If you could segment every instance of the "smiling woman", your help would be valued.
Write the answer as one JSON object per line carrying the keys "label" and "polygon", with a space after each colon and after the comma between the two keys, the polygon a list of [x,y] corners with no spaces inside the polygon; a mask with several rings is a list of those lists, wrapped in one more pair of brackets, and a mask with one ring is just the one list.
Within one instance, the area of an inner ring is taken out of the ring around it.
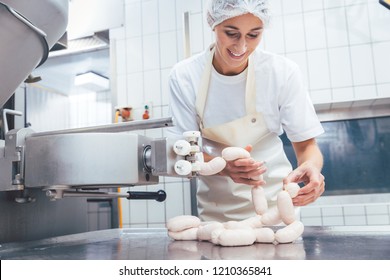
{"label": "smiling woman", "polygon": [[226,20],[215,28],[216,42],[215,46],[216,48],[213,64],[218,73],[228,76],[236,75],[246,70],[249,55],[254,51],[260,42],[263,28],[263,23],[259,18],[249,13]]}
{"label": "smiling woman", "polygon": [[[206,162],[220,156],[222,151],[228,147],[241,147],[248,151],[251,156],[227,162],[226,166],[218,175],[200,177],[197,196],[199,217],[203,220],[220,221],[239,221],[253,216],[255,212],[251,199],[251,188],[262,186],[270,208],[276,208],[276,197],[281,190],[290,183],[305,183],[293,201],[295,206],[306,205],[316,200],[324,191],[324,177],[321,173],[323,159],[315,140],[324,131],[316,115],[307,92],[304,88],[300,70],[295,63],[281,56],[262,51],[258,47],[269,21],[269,3],[265,0],[209,0],[207,8],[207,20],[211,28],[215,33],[215,42],[203,52],[187,59],[174,66],[169,79],[170,89],[170,112],[176,121],[176,126],[168,129],[168,133],[175,137],[181,137],[184,131],[201,131],[202,151]],[[279,136],[285,131],[294,148],[298,166],[294,171],[284,152],[282,142]]]}

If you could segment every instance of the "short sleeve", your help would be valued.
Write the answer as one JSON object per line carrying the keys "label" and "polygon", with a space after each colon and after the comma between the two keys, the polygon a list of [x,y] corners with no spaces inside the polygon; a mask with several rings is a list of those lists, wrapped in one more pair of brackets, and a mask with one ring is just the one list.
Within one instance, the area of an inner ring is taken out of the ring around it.
{"label": "short sleeve", "polygon": [[324,132],[324,130],[318,118],[308,92],[304,86],[300,68],[292,62],[290,71],[286,78],[286,82],[279,97],[279,101],[280,119],[282,127],[290,141],[295,142],[301,142],[318,136]]}

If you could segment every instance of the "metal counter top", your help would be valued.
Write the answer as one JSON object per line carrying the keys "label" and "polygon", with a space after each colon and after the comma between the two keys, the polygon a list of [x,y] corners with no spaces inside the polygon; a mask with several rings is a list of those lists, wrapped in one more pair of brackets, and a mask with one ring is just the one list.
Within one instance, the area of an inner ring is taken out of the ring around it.
{"label": "metal counter top", "polygon": [[208,242],[188,241],[174,241],[169,238],[165,229],[114,229],[97,231],[51,238],[30,242],[1,244],[0,251],[0,259],[57,260],[162,260],[192,260],[211,259],[222,260],[226,259],[267,260],[279,259],[308,260],[390,260],[390,226],[311,227],[307,225],[301,239],[289,244],[255,244],[250,246],[234,247],[221,247]]}

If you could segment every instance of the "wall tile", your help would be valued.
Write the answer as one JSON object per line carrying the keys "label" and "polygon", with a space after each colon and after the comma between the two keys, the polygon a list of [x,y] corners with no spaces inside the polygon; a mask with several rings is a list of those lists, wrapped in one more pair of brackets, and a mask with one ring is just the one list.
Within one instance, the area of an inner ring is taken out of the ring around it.
{"label": "wall tile", "polygon": [[127,78],[125,75],[121,75],[116,77],[116,88],[117,92],[115,96],[117,97],[117,100],[113,101],[114,103],[118,105],[121,104],[128,104],[127,87]]}
{"label": "wall tile", "polygon": [[367,225],[366,217],[364,216],[346,216],[345,219],[345,225],[348,226],[360,226]]}
{"label": "wall tile", "polygon": [[165,69],[161,70],[161,84],[162,102],[161,100],[162,105],[168,105],[169,103],[169,85],[168,83],[169,79],[169,75],[171,71],[171,69]]}
{"label": "wall tile", "polygon": [[301,51],[306,49],[305,42],[305,38],[303,22],[303,16],[300,14],[296,15],[289,15],[284,17],[284,38],[285,42],[286,52],[292,52]]}
{"label": "wall tile", "polygon": [[190,12],[190,14],[200,13],[202,9],[202,2],[198,0],[188,0],[184,1],[180,0],[181,1],[176,1],[176,17],[177,29],[182,29],[184,28],[183,23],[183,14],[186,12]]}
{"label": "wall tile", "polygon": [[133,74],[129,74],[127,77],[127,90],[126,92],[128,97],[127,98],[129,104],[133,104],[133,106],[139,106],[143,101],[143,90],[144,92],[143,83],[143,74],[141,73],[135,73]]}
{"label": "wall tile", "polygon": [[389,214],[388,207],[388,205],[386,204],[376,204],[378,205],[373,204],[371,205],[367,205],[366,207],[366,211],[367,215],[384,214]]}
{"label": "wall tile", "polygon": [[160,50],[161,64],[161,68],[164,68],[171,67],[178,62],[177,55],[177,50],[176,33],[175,31],[172,31],[168,32],[160,33]]}
{"label": "wall tile", "polygon": [[124,26],[116,28],[113,28],[109,30],[109,34],[110,40],[124,40],[126,37],[126,30]]}
{"label": "wall tile", "polygon": [[325,21],[324,11],[316,11],[314,12],[305,13],[304,18],[305,36],[306,42],[306,46],[308,50],[315,49],[326,48],[327,44],[326,38]]}
{"label": "wall tile", "polygon": [[335,48],[329,49],[329,59],[330,67],[331,83],[332,87],[345,87],[352,86],[353,83],[352,80],[351,63],[349,49],[350,48],[344,47],[340,48]]}
{"label": "wall tile", "polygon": [[390,34],[389,30],[390,22],[390,15],[389,10],[384,7],[377,2],[379,1],[377,1],[368,4],[369,14],[370,27],[371,33],[372,39],[371,37],[372,42],[376,42],[389,41],[390,39]]}
{"label": "wall tile", "polygon": [[361,85],[374,84],[375,82],[373,63],[372,53],[370,45],[360,45],[356,46],[351,46],[351,60],[352,66],[353,80],[355,85]]}
{"label": "wall tile", "polygon": [[151,70],[155,70],[160,68],[160,54],[159,45],[160,43],[158,34],[153,35],[144,36],[143,39],[143,62],[144,70],[146,71]]}
{"label": "wall tile", "polygon": [[302,2],[300,1],[282,0],[282,10],[284,15],[289,14],[302,13]]}
{"label": "wall tile", "polygon": [[344,218],[345,217],[339,216],[331,216],[329,217],[323,217],[323,225],[326,226],[341,226],[345,225]]}
{"label": "wall tile", "polygon": [[342,0],[325,0],[324,3],[324,8],[327,9],[331,8],[340,7],[344,6],[344,1]]}
{"label": "wall tile", "polygon": [[322,218],[320,217],[303,217],[305,218],[301,218],[301,222],[306,226],[322,226]]}
{"label": "wall tile", "polygon": [[331,90],[327,89],[328,90],[310,90],[310,96],[313,103],[314,104],[328,103],[332,101],[332,95]]}
{"label": "wall tile", "polygon": [[367,218],[367,224],[370,225],[388,225],[390,224],[389,219],[389,215],[368,215]]}
{"label": "wall tile", "polygon": [[[164,223],[165,221],[165,206],[162,202],[158,202],[154,200],[148,200],[147,203],[148,223]],[[158,184],[160,185],[152,185],[147,187],[147,191],[150,192],[156,192],[159,190],[164,189],[162,184]]]}
{"label": "wall tile", "polygon": [[141,5],[142,17],[142,29],[143,35],[147,35],[157,33],[159,29],[158,6],[157,0],[143,0],[142,2],[141,0],[142,7]]}
{"label": "wall tile", "polygon": [[[147,204],[145,200],[131,200],[129,201],[130,207],[129,206],[130,212],[130,223],[132,224],[143,223],[147,223]],[[136,190],[131,190],[134,191]]]}
{"label": "wall tile", "polygon": [[323,8],[323,0],[302,0],[303,10],[305,12],[316,10],[322,10]]}
{"label": "wall tile", "polygon": [[[376,82],[379,83],[390,83],[390,67],[389,69],[390,63],[390,40],[389,42],[377,43],[372,45],[374,58],[375,70]],[[390,34],[390,29],[389,32]]]}
{"label": "wall tile", "polygon": [[144,53],[143,48],[142,37],[131,37],[126,40],[126,59],[125,59],[127,66],[127,74],[131,73],[140,72],[143,70],[143,55]]}
{"label": "wall tile", "polygon": [[184,55],[184,35],[183,30],[178,30],[177,35],[177,58],[179,62],[185,58]]}
{"label": "wall tile", "polygon": [[172,183],[166,184],[165,189],[167,193],[167,198],[165,203],[166,209],[166,219],[169,219],[176,216],[185,214],[184,213],[183,192],[183,186],[181,182],[177,182],[179,183]]}
{"label": "wall tile", "polygon": [[124,40],[115,40],[115,43],[113,44],[115,47],[115,61],[116,65],[115,66],[115,70],[117,75],[122,75],[126,74],[127,66],[127,60],[126,41]]}
{"label": "wall tile", "polygon": [[310,90],[326,89],[330,87],[329,66],[328,55],[326,50],[315,50],[311,51],[308,51],[308,64],[309,80]]}
{"label": "wall tile", "polygon": [[348,205],[344,206],[344,215],[349,216],[360,216],[365,215],[365,209],[364,205]]}
{"label": "wall tile", "polygon": [[[335,47],[344,46],[348,45],[348,40],[347,25],[345,17],[345,8],[337,8],[335,9],[330,9],[325,11],[325,20],[327,37],[328,47]],[[329,1],[325,1],[325,3],[327,2]]]}
{"label": "wall tile", "polygon": [[159,30],[160,32],[171,31],[176,29],[176,13],[175,4],[176,0],[166,0],[162,1],[158,1],[159,9],[158,8],[159,14]]}
{"label": "wall tile", "polygon": [[133,3],[129,3],[129,4],[125,6],[125,24],[126,36],[127,38],[132,37],[141,36],[142,32],[141,3],[139,2],[135,2]]}
{"label": "wall tile", "polygon": [[[273,1],[269,1],[269,6],[270,12],[272,16],[277,16],[282,15],[282,0],[271,0]],[[272,21],[272,18],[271,19]]]}
{"label": "wall tile", "polygon": [[282,17],[274,17],[269,27],[264,30],[263,37],[265,48],[268,51],[280,54],[284,54],[286,50],[285,51],[284,31]]}
{"label": "wall tile", "polygon": [[377,85],[378,92],[378,96],[381,97],[390,97],[390,83],[386,83],[388,84],[383,84]]}
{"label": "wall tile", "polygon": [[354,91],[352,87],[348,87],[344,88],[337,88],[332,90],[332,101],[339,102],[345,101],[349,101],[354,99]]}
{"label": "wall tile", "polygon": [[357,86],[354,88],[355,100],[367,100],[377,96],[376,86],[372,85],[373,86]]}
{"label": "wall tile", "polygon": [[[155,128],[153,129],[149,129],[145,130],[145,135],[146,137],[155,138],[159,138],[163,137],[162,128]],[[152,189],[156,187],[161,188],[162,186],[163,185],[160,179],[160,183],[161,185],[157,186],[147,186],[152,188]],[[152,117],[154,118],[153,115]]]}
{"label": "wall tile", "polygon": [[190,37],[191,53],[194,54],[201,52],[204,50],[203,37],[203,18],[204,20],[203,14],[199,13],[200,14],[192,14],[189,21],[190,23]]}
{"label": "wall tile", "polygon": [[204,22],[203,26],[203,49],[205,49],[211,45],[211,44],[215,42],[215,37],[214,33],[206,22]]}
{"label": "wall tile", "polygon": [[341,206],[335,206],[331,207],[323,207],[322,210],[322,214],[324,217],[329,216],[342,216],[343,214],[343,210]]}
{"label": "wall tile", "polygon": [[[162,117],[170,117],[169,110],[169,109],[168,105],[163,105],[161,109]],[[163,130],[163,137],[167,136],[166,135],[166,130]]]}
{"label": "wall tile", "polygon": [[306,52],[298,52],[294,53],[289,53],[285,56],[297,63],[302,73],[304,85],[307,89],[309,86],[308,66],[307,61]]}
{"label": "wall tile", "polygon": [[144,101],[153,101],[153,105],[158,106],[162,105],[161,104],[161,88],[160,75],[160,71],[158,70],[152,70],[154,71],[150,71],[144,72]]}
{"label": "wall tile", "polygon": [[350,44],[361,44],[370,42],[371,38],[370,36],[370,32],[368,16],[368,8],[366,3],[361,5],[355,5],[351,6],[346,9],[348,28],[348,32],[349,40]]}
{"label": "wall tile", "polygon": [[[345,6],[355,5],[359,4],[363,4],[367,3],[367,0],[343,0],[345,1]],[[371,0],[368,0],[369,1]]]}
{"label": "wall tile", "polygon": [[307,218],[310,217],[321,217],[321,208],[317,207],[302,207],[301,210],[301,214],[300,212],[301,217]]}
{"label": "wall tile", "polygon": [[129,224],[128,227],[131,228],[139,228],[143,229],[144,228],[148,228],[148,224],[146,223],[131,223],[133,224]]}

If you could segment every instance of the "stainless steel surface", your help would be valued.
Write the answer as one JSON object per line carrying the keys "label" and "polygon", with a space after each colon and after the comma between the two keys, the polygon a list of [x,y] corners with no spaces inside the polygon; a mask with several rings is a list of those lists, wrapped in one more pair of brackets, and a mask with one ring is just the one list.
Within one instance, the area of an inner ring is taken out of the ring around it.
{"label": "stainless steel surface", "polygon": [[21,190],[24,188],[24,168],[25,164],[24,159],[24,148],[25,138],[33,131],[28,128],[18,130],[12,130],[7,133],[4,140],[0,140],[0,152],[1,150],[0,159],[0,191]]}
{"label": "stainless steel surface", "polygon": [[171,139],[166,138],[162,139],[156,139],[152,141],[151,150],[152,151],[151,162],[150,161],[152,173],[157,176],[178,176],[174,168],[175,163],[179,160],[183,160],[184,158],[183,156],[179,156],[174,152],[173,147],[175,141]]}
{"label": "stainless steel surface", "polygon": [[205,259],[243,259],[252,260],[259,259],[270,260],[274,259],[281,260],[359,260],[390,260],[390,226],[351,226],[349,227],[306,227],[302,239],[290,244],[256,244],[251,246],[235,247],[221,247],[208,242],[186,241],[173,241],[168,237],[165,229],[116,229],[91,232],[46,239],[30,242],[1,244],[0,251],[1,260],[12,259],[43,259],[47,260],[54,259],[90,259],[94,260],[103,259],[122,260],[129,259],[148,260],[179,259],[192,259],[196,260]]}
{"label": "stainless steel surface", "polygon": [[36,67],[46,59],[49,50],[65,31],[68,18],[68,0],[38,0],[34,1],[16,0],[2,0],[0,3],[0,37],[2,41],[0,52],[0,107],[6,102],[16,89]]}
{"label": "stainless steel surface", "polygon": [[35,133],[30,136],[37,137],[53,135],[65,134],[88,133],[110,133],[131,131],[143,129],[147,129],[167,127],[172,126],[174,123],[172,117],[167,117],[169,118],[153,119],[120,123],[99,126],[95,126],[82,128],[52,131]]}
{"label": "stainless steel surface", "polygon": [[85,133],[83,134],[73,134],[55,135],[36,137],[29,137],[26,139],[25,158],[25,187],[45,187],[49,188],[53,186],[89,187],[106,186],[124,186],[158,184],[158,178],[145,170],[142,157],[144,147],[150,145],[151,139],[137,134],[109,133]]}
{"label": "stainless steel surface", "polygon": [[14,110],[8,109],[3,109],[2,120],[3,120],[3,124],[4,128],[3,127],[4,133],[5,134],[7,134],[9,130],[8,131],[8,126],[7,115],[22,116],[23,114],[22,112]]}

